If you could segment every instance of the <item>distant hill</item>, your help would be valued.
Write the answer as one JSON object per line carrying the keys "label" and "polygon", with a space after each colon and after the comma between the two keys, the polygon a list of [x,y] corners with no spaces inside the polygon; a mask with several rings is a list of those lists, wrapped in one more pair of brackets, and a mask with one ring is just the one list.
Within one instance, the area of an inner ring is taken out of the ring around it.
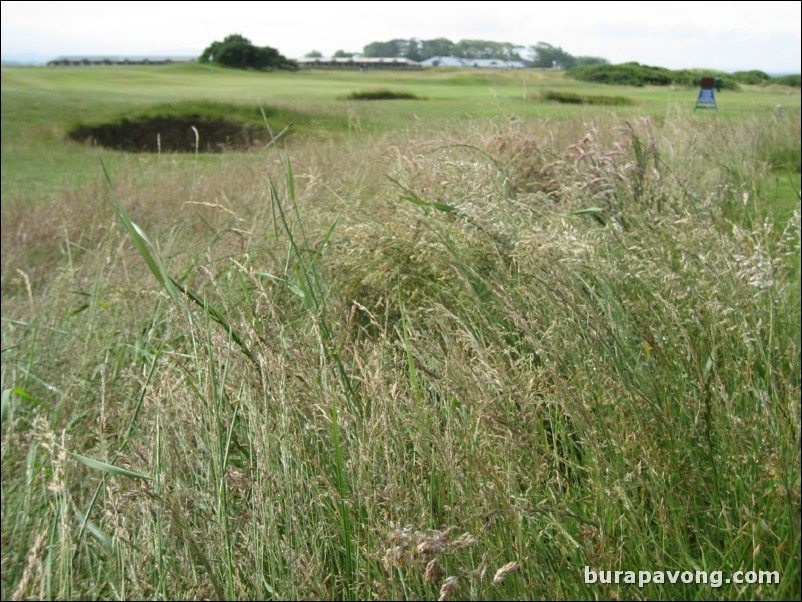
{"label": "distant hill", "polygon": [[15,55],[10,57],[3,57],[0,63],[4,66],[43,66],[53,57],[46,57],[39,55]]}

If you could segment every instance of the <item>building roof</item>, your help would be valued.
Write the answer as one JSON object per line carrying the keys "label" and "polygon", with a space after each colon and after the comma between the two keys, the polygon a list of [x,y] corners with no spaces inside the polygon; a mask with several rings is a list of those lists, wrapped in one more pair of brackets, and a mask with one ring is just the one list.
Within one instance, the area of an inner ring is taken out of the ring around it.
{"label": "building roof", "polygon": [[145,56],[125,56],[103,55],[69,55],[67,56],[60,56],[50,61],[49,64],[71,63],[76,64],[127,64],[134,63],[138,64],[155,63],[186,62],[196,61],[198,57],[178,56],[151,55]]}
{"label": "building roof", "polygon": [[319,57],[307,57],[295,60],[302,65],[341,65],[345,66],[350,65],[403,65],[413,67],[418,67],[422,64],[403,57],[396,58],[388,57],[364,57],[355,56],[351,57],[339,57],[335,58]]}

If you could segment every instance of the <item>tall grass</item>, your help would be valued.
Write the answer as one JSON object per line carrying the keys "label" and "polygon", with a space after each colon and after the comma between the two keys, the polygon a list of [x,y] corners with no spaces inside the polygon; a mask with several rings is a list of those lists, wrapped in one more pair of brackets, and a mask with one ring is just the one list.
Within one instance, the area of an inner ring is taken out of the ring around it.
{"label": "tall grass", "polygon": [[[111,171],[112,191],[88,190],[82,204],[104,195],[107,205],[87,232],[65,222],[57,247],[35,247],[49,269],[38,270],[23,247],[3,260],[2,589],[3,598],[514,599],[554,598],[711,599],[799,598],[800,592],[800,209],[777,214],[761,183],[776,166],[777,149],[799,149],[798,115],[792,129],[763,120],[734,124],[685,118],[486,122],[471,132],[415,133],[297,149],[291,160],[277,149],[242,160],[227,180],[208,184],[201,168],[187,188],[185,181],[145,183]],[[778,570],[780,585],[585,585],[583,567],[611,570]],[[34,225],[23,216],[16,230],[2,231],[18,240]]]}

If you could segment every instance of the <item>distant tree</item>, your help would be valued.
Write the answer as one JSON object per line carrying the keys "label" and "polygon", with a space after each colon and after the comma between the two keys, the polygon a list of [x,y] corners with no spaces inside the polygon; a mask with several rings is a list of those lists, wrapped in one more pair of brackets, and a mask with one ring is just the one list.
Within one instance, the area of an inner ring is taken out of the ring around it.
{"label": "distant tree", "polygon": [[367,45],[363,49],[363,54],[365,57],[378,58],[397,58],[403,56],[406,44],[406,40],[396,39],[385,42],[373,42]]}
{"label": "distant tree", "polygon": [[322,58],[323,54],[319,51],[317,50],[313,50],[305,54],[305,58]]}
{"label": "distant tree", "polygon": [[565,70],[569,69],[577,64],[577,59],[559,47],[556,47],[544,42],[539,42],[533,47],[529,47],[534,56],[531,62],[533,67],[548,69],[556,69]]}
{"label": "distant tree", "polygon": [[576,66],[607,65],[608,61],[602,57],[588,56],[574,56],[564,50],[560,47],[556,47],[544,42],[539,42],[534,46],[529,48],[532,58],[530,62],[531,66],[539,68],[566,70]]}
{"label": "distant tree", "polygon": [[364,47],[363,54],[367,57],[383,57],[396,58],[405,57],[416,61],[420,61],[439,56],[455,56],[474,59],[483,58],[488,58],[510,60],[521,60],[517,46],[513,44],[479,40],[462,40],[456,44],[445,38],[438,38],[430,40],[422,40],[415,38],[408,39],[396,39],[384,42],[373,42]]}
{"label": "distant tree", "polygon": [[296,63],[283,56],[275,49],[269,46],[259,47],[254,45],[250,40],[239,34],[233,34],[226,37],[222,42],[216,41],[206,48],[199,58],[200,63],[214,63],[229,67],[245,69],[268,70],[279,69],[294,70],[298,68]]}
{"label": "distant tree", "polygon": [[422,54],[422,46],[421,41],[415,38],[411,38],[406,41],[402,56],[411,60],[416,61],[424,60]]}
{"label": "distant tree", "polygon": [[453,56],[454,44],[453,42],[445,38],[438,38],[430,40],[422,40],[420,46],[420,52],[423,60],[438,56]]}
{"label": "distant tree", "polygon": [[591,56],[576,56],[575,59],[575,66],[605,65],[609,64],[609,62],[606,58]]}
{"label": "distant tree", "polygon": [[439,56],[461,57],[471,59],[496,59],[522,61],[521,53],[523,49],[519,46],[511,43],[482,40],[462,40],[456,43],[446,38],[438,38],[427,40],[422,40],[416,38],[396,39],[387,41],[373,42],[365,46],[362,54],[367,57],[375,57],[398,58],[405,57],[416,61],[420,61]]}
{"label": "distant tree", "polygon": [[350,58],[356,54],[356,53],[346,51],[342,50],[337,50],[333,55],[334,58]]}

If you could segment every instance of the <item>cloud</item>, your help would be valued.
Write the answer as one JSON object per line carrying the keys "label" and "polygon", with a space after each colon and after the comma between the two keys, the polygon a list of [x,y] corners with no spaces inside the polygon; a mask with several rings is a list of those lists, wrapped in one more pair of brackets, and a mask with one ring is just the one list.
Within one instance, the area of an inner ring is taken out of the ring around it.
{"label": "cloud", "polygon": [[198,54],[210,43],[231,33],[241,33],[260,45],[272,45],[288,56],[301,56],[313,48],[329,54],[337,50],[360,51],[367,43],[398,38],[476,38],[530,45],[543,41],[562,47],[573,54],[604,56],[614,62],[631,60],[670,67],[710,66],[724,69],[759,68],[771,71],[800,71],[800,2],[731,3],[724,9],[718,3],[678,2],[534,2],[393,2],[250,2],[230,1],[225,3],[143,2],[2,2],[2,55],[6,59],[16,54],[160,54],[176,48],[186,48],[190,54]]}

